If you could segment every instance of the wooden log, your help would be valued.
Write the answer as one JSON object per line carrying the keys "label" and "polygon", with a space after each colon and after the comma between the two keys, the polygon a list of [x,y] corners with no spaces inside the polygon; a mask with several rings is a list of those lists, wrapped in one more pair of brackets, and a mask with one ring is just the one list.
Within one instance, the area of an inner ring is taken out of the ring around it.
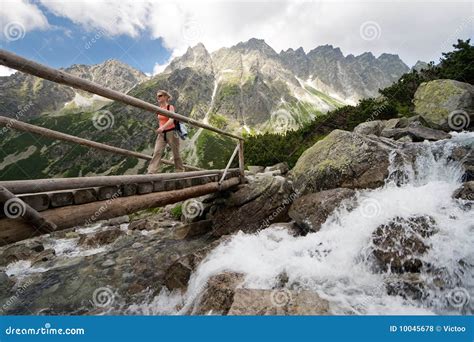
{"label": "wooden log", "polygon": [[137,184],[131,183],[133,184],[125,184],[121,185],[122,196],[131,196],[137,194],[137,190],[138,188]]}
{"label": "wooden log", "polygon": [[53,208],[72,205],[74,202],[74,196],[72,191],[60,191],[62,192],[57,192],[49,194],[50,198],[50,204]]}
{"label": "wooden log", "polygon": [[57,228],[56,225],[49,220],[40,215],[37,211],[6,189],[1,187],[0,188],[0,201],[2,204],[3,210],[8,218],[2,219],[2,222],[6,220],[11,222],[10,224],[14,225],[18,223],[28,228],[24,229],[24,235],[30,236],[38,232],[45,233],[49,233]]}
{"label": "wooden log", "polygon": [[227,136],[238,139],[244,139],[241,137],[222,130],[200,122],[191,118],[163,109],[158,106],[136,98],[105,87],[95,83],[70,74],[60,70],[55,69],[27,59],[8,51],[2,49],[0,52],[0,64],[53,82],[70,86],[74,88],[80,89],[117,101],[155,113],[157,112],[169,118],[171,118]]}
{"label": "wooden log", "polygon": [[[2,116],[0,116],[0,126],[5,126],[9,128],[31,133],[34,133],[48,138],[70,142],[89,147],[129,157],[135,157],[140,159],[151,160],[152,156],[137,152],[131,151],[105,144],[96,142],[60,132],[37,126],[26,123],[13,119]],[[184,165],[185,168],[189,170],[202,170],[199,168],[188,165]],[[174,165],[173,161],[166,160],[162,160],[163,164]]]}
{"label": "wooden log", "polygon": [[154,185],[152,182],[149,182],[145,183],[141,183],[137,184],[137,193],[140,194],[148,194],[153,192],[154,190]]}
{"label": "wooden log", "polygon": [[239,165],[240,177],[241,183],[244,182],[245,174],[244,155],[244,142],[245,141],[241,140],[239,142]]}
{"label": "wooden log", "polygon": [[[45,220],[57,222],[57,230],[93,223],[97,221],[130,214],[144,209],[164,206],[168,204],[176,203],[187,199],[197,197],[218,191],[219,189],[224,190],[239,184],[239,178],[233,178],[225,181],[220,185],[216,182],[178,190],[126,197],[119,197],[114,199],[75,206],[64,207],[48,210],[42,213]],[[11,243],[31,237],[32,233],[32,229],[28,223],[23,221],[5,218],[0,220],[0,244]]]}
{"label": "wooden log", "polygon": [[50,198],[48,194],[42,193],[38,193],[40,194],[30,194],[18,196],[18,197],[37,211],[40,212],[49,209],[50,205]]}
{"label": "wooden log", "polygon": [[96,189],[92,188],[87,188],[85,189],[81,189],[75,190],[73,191],[74,199],[74,204],[78,205],[97,201],[98,197]]}
{"label": "wooden log", "polygon": [[202,171],[195,171],[176,173],[166,173],[150,175],[131,175],[109,176],[78,177],[45,179],[10,181],[0,181],[0,186],[4,187],[15,194],[46,192],[74,189],[95,187],[122,184],[126,184],[161,181],[169,179],[176,179],[189,177],[210,175],[217,174],[221,174],[222,170],[204,170]]}
{"label": "wooden log", "polygon": [[116,185],[108,185],[110,186],[105,186],[96,188],[98,196],[98,200],[100,201],[118,197],[122,195],[120,186]]}

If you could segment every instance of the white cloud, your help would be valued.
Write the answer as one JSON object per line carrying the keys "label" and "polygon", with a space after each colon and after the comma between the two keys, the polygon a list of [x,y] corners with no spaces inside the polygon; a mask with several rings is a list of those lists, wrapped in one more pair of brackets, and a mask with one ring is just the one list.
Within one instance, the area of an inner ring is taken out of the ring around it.
{"label": "white cloud", "polygon": [[18,71],[13,69],[12,69],[2,65],[0,65],[0,76],[9,76]]}
{"label": "white cloud", "polygon": [[11,41],[21,39],[29,31],[36,29],[47,29],[49,26],[48,20],[42,12],[36,5],[32,4],[25,0],[6,0],[1,3],[0,19],[1,37],[2,40],[9,40]]}
{"label": "white cloud", "polygon": [[[110,35],[126,34],[135,37],[141,34],[147,34],[154,38],[161,38],[166,46],[175,56],[184,53],[187,47],[202,42],[211,51],[224,46],[230,46],[253,37],[265,39],[276,50],[302,47],[308,51],[319,45],[330,44],[340,47],[345,54],[359,54],[370,50],[376,55],[386,52],[399,54],[408,64],[414,64],[418,59],[437,61],[442,51],[449,50],[456,39],[473,37],[474,17],[472,1],[457,2],[441,1],[362,1],[358,0],[344,1],[293,0],[283,1],[217,1],[213,0],[179,1],[65,1],[41,0],[43,5],[57,15],[65,17],[89,30],[101,30]],[[373,40],[361,35],[361,25],[367,22],[374,22],[379,30]],[[156,70],[163,66],[157,65]]]}

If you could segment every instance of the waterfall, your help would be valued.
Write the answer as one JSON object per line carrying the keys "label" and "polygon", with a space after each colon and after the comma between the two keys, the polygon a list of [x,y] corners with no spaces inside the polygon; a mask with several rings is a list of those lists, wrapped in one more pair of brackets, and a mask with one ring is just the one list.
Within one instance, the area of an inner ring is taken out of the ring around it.
{"label": "waterfall", "polygon": [[[395,150],[390,157],[389,177],[384,186],[373,190],[359,190],[350,205],[342,204],[327,220],[318,232],[295,237],[282,227],[269,228],[254,234],[239,233],[213,250],[198,267],[191,277],[187,291],[184,295],[163,293],[154,300],[156,307],[147,309],[156,314],[173,312],[171,306],[181,303],[173,313],[181,314],[189,312],[211,276],[229,271],[245,274],[244,288],[263,289],[273,289],[278,283],[280,274],[286,274],[288,281],[285,286],[289,289],[301,289],[313,291],[330,303],[331,314],[368,314],[372,315],[395,314],[465,314],[474,312],[473,305],[469,298],[474,296],[474,211],[468,209],[451,196],[460,185],[463,172],[462,165],[450,158],[453,148],[463,146],[470,148],[474,145],[474,133],[453,133],[452,139],[431,143],[412,144],[415,148],[413,157]],[[429,248],[421,257],[425,265],[416,276],[418,283],[423,285],[418,297],[388,293],[388,284],[405,279],[403,274],[378,271],[374,265],[373,250],[373,234],[380,225],[386,224],[396,217],[429,217],[434,220],[436,233],[426,238],[420,237]]]}

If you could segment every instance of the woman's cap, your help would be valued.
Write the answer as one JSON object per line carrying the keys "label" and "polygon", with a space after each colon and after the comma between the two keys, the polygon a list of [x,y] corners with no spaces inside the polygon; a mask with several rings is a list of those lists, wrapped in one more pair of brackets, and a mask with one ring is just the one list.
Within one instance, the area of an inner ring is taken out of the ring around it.
{"label": "woman's cap", "polygon": [[163,95],[167,96],[169,100],[172,100],[172,97],[170,93],[165,90],[158,90],[157,93],[157,95],[163,94]]}

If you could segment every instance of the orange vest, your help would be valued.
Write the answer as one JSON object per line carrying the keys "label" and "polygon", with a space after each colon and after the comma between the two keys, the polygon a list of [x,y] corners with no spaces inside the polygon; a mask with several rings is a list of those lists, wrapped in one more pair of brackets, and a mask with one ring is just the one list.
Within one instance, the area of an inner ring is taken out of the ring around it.
{"label": "orange vest", "polygon": [[[155,113],[157,114],[157,118],[159,123],[159,127],[163,127],[170,118],[167,117],[159,114],[160,113]],[[174,112],[174,108],[172,105],[168,105],[166,109],[169,111],[170,111]],[[166,130],[170,130],[175,128],[175,124],[173,120],[173,122],[172,125],[167,128]]]}

